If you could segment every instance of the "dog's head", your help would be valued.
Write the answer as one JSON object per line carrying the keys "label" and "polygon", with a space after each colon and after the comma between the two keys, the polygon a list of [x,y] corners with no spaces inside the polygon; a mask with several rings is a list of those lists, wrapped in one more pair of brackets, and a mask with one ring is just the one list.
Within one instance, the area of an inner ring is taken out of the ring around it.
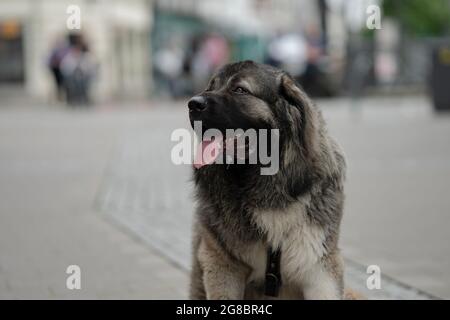
{"label": "dog's head", "polygon": [[191,125],[194,121],[201,120],[205,129],[215,128],[225,133],[225,129],[251,129],[270,128],[275,126],[273,114],[271,110],[271,106],[278,95],[278,89],[276,85],[277,70],[270,67],[247,61],[226,65],[215,74],[210,80],[205,90],[200,94],[192,98],[188,103]]}
{"label": "dog's head", "polygon": [[317,130],[317,115],[314,107],[307,97],[291,77],[281,70],[265,65],[249,61],[227,64],[212,77],[204,91],[190,99],[188,103],[190,120],[192,127],[195,121],[201,121],[203,130],[212,129],[217,129],[224,134],[227,129],[241,129],[245,130],[252,129],[278,129],[280,133],[281,151],[284,158],[289,158],[288,152],[298,154],[304,159],[311,159],[314,155]]}

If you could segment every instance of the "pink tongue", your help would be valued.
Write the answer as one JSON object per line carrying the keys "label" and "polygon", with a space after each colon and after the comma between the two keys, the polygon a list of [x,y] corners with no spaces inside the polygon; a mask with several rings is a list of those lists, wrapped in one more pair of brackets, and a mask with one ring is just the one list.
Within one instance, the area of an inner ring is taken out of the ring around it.
{"label": "pink tongue", "polygon": [[194,162],[194,167],[197,169],[201,168],[202,166],[212,164],[216,160],[220,153],[221,149],[221,139],[215,139],[211,141],[202,141],[198,147],[196,155]]}

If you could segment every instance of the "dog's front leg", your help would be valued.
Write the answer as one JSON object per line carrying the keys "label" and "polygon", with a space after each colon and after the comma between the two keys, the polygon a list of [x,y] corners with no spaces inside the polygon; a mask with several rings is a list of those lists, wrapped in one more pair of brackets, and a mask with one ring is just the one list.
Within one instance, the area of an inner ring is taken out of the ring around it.
{"label": "dog's front leg", "polygon": [[308,300],[339,300],[343,299],[343,264],[339,255],[337,254],[332,254],[320,262],[314,267],[305,273],[302,283],[304,299]]}
{"label": "dog's front leg", "polygon": [[246,279],[249,273],[249,267],[235,260],[222,248],[218,244],[218,243],[209,237],[202,238],[199,248],[198,257],[203,273],[203,280],[207,299],[243,299],[244,297]]}

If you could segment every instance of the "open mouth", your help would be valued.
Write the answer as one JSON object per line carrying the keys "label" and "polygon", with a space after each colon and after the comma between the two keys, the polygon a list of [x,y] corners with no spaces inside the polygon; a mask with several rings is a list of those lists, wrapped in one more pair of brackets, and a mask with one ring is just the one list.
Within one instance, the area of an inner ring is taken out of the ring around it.
{"label": "open mouth", "polygon": [[[237,134],[227,138],[223,136],[219,137],[212,137],[211,140],[202,140],[197,147],[197,150],[194,162],[194,167],[198,169],[206,165],[212,164],[216,162],[229,164],[233,162],[234,159],[244,160],[248,158],[250,154],[254,153],[256,150],[256,142],[253,142],[248,139],[247,140],[243,134]],[[219,159],[223,160],[224,155],[227,161],[216,161]]]}

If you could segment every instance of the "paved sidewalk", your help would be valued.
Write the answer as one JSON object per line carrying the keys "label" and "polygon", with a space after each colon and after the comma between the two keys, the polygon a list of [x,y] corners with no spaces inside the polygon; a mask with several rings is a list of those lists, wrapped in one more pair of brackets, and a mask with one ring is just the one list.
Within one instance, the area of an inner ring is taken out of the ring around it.
{"label": "paved sidewalk", "polygon": [[[189,165],[175,166],[170,160],[171,149],[176,143],[169,140],[172,131],[177,128],[190,128],[185,113],[185,108],[155,110],[153,122],[146,128],[137,128],[121,137],[113,154],[97,199],[97,206],[106,215],[129,230],[169,259],[186,270],[190,268],[190,228],[193,209],[192,196],[191,169]],[[374,257],[373,252],[363,252],[369,243],[362,237],[360,241],[348,241],[348,235],[343,233],[343,250],[346,257],[353,259],[348,261],[346,271],[347,284],[373,299],[429,299],[429,296],[418,291],[410,286],[394,280],[387,276],[383,277],[381,290],[366,290],[366,267],[370,264],[379,264],[383,273],[388,273],[392,270],[386,262],[384,255]],[[336,110],[331,109],[333,106],[325,106],[325,115],[334,117],[330,121],[334,126],[348,123],[348,110],[336,105]],[[351,235],[367,227],[363,223],[355,224],[350,221],[344,228]],[[386,243],[381,232],[379,241],[375,244],[381,251],[392,245]],[[358,255],[362,259],[354,261],[354,252],[362,252],[365,256]],[[375,113],[374,121],[385,116]],[[423,117],[419,108],[418,117]],[[395,267],[402,268],[401,262]],[[347,137],[343,142],[349,142]],[[364,219],[368,218],[362,213]],[[355,191],[350,189],[351,194]],[[356,201],[357,205],[362,203]]]}
{"label": "paved sidewalk", "polygon": [[[174,166],[170,161],[170,149],[176,143],[169,140],[173,128],[189,127],[183,103],[170,103],[154,108],[135,108],[123,105],[121,110],[64,110],[56,108],[7,108],[0,111],[0,298],[126,298],[171,299],[186,298],[192,204],[189,166]],[[419,288],[440,297],[450,298],[450,283],[447,274],[450,263],[450,251],[448,234],[450,197],[446,196],[450,183],[450,142],[450,117],[434,117],[424,99],[413,98],[404,100],[365,100],[358,111],[353,111],[346,100],[321,101],[332,134],[342,143],[349,160],[346,209],[341,238],[341,247],[348,260],[347,281],[353,287],[364,290],[366,265],[377,264],[382,268],[382,290],[366,292],[372,298],[430,298],[413,288]],[[71,291],[65,288],[65,268],[71,264],[79,264],[82,270],[82,291]]]}
{"label": "paved sidewalk", "polygon": [[[146,114],[142,120],[140,112],[130,114],[93,112],[72,112],[53,110],[24,110],[16,111],[9,109],[0,113],[0,298],[62,299],[178,299],[187,297],[187,275],[152,249],[110,223],[93,210],[93,203],[112,149],[120,135],[138,125],[144,125],[150,116]],[[74,263],[81,267],[81,290],[67,290],[66,285],[66,267]]]}

